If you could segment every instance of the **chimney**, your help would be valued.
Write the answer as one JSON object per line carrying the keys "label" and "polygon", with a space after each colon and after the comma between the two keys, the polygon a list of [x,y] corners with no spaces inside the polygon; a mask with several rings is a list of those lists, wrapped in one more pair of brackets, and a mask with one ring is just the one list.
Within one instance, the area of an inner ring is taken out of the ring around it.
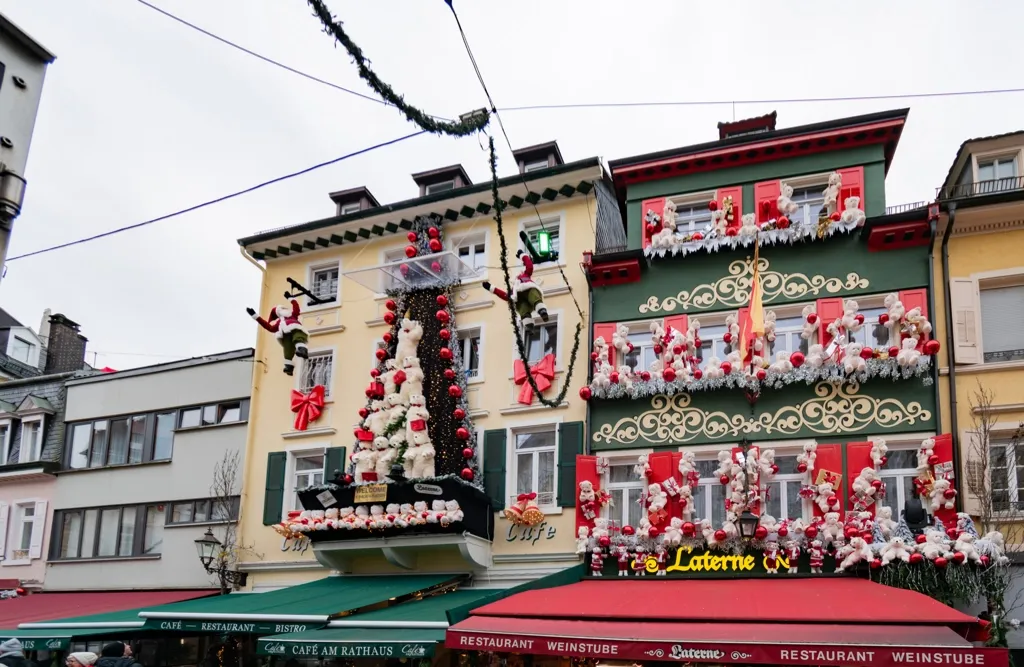
{"label": "chimney", "polygon": [[80,326],[61,314],[55,314],[48,320],[49,332],[46,361],[44,372],[48,374],[61,373],[82,370],[85,366],[85,355],[87,339],[79,333]]}

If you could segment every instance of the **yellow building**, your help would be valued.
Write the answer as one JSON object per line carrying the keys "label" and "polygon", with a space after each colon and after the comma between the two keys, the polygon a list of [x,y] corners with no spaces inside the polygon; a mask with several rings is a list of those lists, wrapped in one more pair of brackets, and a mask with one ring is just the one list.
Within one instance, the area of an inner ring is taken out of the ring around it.
{"label": "yellow building", "polygon": [[[248,589],[268,590],[325,576],[330,570],[360,574],[419,572],[472,572],[475,587],[507,587],[575,565],[575,456],[582,451],[586,406],[572,386],[558,408],[522,403],[512,368],[518,356],[508,307],[482,286],[486,280],[503,287],[498,232],[491,208],[491,182],[472,184],[460,165],[413,175],[419,196],[382,206],[365,187],[331,193],[336,209],[334,216],[240,239],[243,251],[263,274],[259,313],[264,316],[299,284],[325,303],[311,306],[300,296],[303,323],[309,335],[307,360],[297,359],[293,377],[282,372],[282,349],[272,334],[259,329],[255,348],[259,367],[253,386],[241,518],[241,542],[253,548],[240,556],[239,569],[248,572]],[[422,216],[434,216],[443,231],[443,253],[463,271],[462,284],[453,291],[456,334],[467,379],[466,396],[488,494],[494,507],[493,540],[423,535],[407,541],[373,538],[323,543],[282,538],[272,527],[289,511],[302,508],[296,490],[329,482],[337,469],[349,470],[359,409],[367,406],[365,391],[386,326],[386,289],[401,286],[408,231]],[[552,398],[565,382],[577,324],[584,326],[572,384],[577,388],[586,382],[589,321],[582,321],[572,298],[588,313],[588,283],[578,265],[585,251],[607,250],[626,244],[621,217],[598,157],[564,164],[555,142],[516,151],[517,172],[499,180],[500,197],[507,202],[503,218],[512,278],[521,270],[515,255],[523,231],[537,245],[544,230],[559,261],[538,264],[533,276],[543,289],[550,319],[525,335],[531,365],[552,352],[555,358],[554,386],[543,394]],[[304,393],[320,383],[328,394],[322,415],[305,430],[297,430],[290,404],[293,389]],[[533,490],[547,519],[538,527],[516,527],[499,517],[511,498]]]}
{"label": "yellow building", "polygon": [[1024,484],[1024,457],[1019,459],[1013,436],[1024,419],[1024,183],[1021,174],[1024,145],[1024,131],[964,141],[937,196],[940,209],[933,254],[935,297],[935,337],[944,344],[939,359],[942,406],[942,431],[953,433],[959,444],[960,470],[964,477],[963,507],[991,530],[997,522],[1010,542],[1021,542],[1016,520],[1006,524],[1005,519],[1024,519],[1024,499],[1018,496]]}

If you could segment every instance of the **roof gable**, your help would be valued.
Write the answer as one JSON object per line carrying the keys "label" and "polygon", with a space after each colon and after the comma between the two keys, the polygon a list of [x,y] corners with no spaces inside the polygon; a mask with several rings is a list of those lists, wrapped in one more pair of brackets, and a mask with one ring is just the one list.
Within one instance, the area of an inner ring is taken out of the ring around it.
{"label": "roof gable", "polygon": [[56,409],[47,399],[30,394],[24,398],[18,406],[16,411],[19,416],[23,416],[35,414],[47,414],[51,415],[55,413]]}

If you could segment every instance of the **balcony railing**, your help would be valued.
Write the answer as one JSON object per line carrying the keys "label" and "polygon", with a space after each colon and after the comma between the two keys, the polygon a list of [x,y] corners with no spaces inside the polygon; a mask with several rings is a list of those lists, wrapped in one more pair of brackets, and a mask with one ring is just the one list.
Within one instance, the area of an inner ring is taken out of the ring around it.
{"label": "balcony railing", "polygon": [[1024,176],[1017,176],[955,185],[949,187],[943,186],[937,189],[937,200],[954,200],[1015,191],[1024,189]]}
{"label": "balcony railing", "polygon": [[920,201],[916,202],[886,207],[885,211],[885,215],[892,215],[920,209],[925,209],[929,206],[929,202]]}

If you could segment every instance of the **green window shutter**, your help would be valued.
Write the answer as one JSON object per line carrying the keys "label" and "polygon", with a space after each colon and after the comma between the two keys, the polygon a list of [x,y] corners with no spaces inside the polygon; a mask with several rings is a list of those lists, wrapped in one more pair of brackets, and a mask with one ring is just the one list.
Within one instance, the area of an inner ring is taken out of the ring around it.
{"label": "green window shutter", "polygon": [[506,443],[507,435],[505,429],[485,430],[484,437],[484,484],[486,493],[490,497],[494,511],[501,511],[505,506],[506,452]]}
{"label": "green window shutter", "polygon": [[576,507],[576,456],[584,453],[583,449],[584,439],[584,422],[567,422],[559,425],[557,458],[558,462],[557,478],[558,482],[558,491],[557,506],[562,507]]}
{"label": "green window shutter", "polygon": [[328,447],[325,452],[324,479],[325,483],[332,482],[336,477],[344,474],[346,466],[346,447]]}
{"label": "green window shutter", "polygon": [[279,523],[282,519],[282,512],[285,490],[285,479],[287,459],[287,452],[272,452],[268,454],[266,483],[264,503],[263,521],[264,525],[273,525]]}

